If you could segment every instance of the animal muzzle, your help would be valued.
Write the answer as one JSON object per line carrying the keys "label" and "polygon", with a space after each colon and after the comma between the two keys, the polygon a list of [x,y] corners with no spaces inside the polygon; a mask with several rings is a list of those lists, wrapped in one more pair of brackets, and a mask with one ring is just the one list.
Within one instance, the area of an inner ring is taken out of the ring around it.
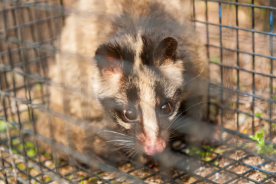
{"label": "animal muzzle", "polygon": [[143,143],[144,152],[148,155],[151,155],[152,156],[157,154],[163,152],[166,146],[166,144],[164,140],[160,138],[159,138],[155,140],[149,139],[145,139],[145,141]]}

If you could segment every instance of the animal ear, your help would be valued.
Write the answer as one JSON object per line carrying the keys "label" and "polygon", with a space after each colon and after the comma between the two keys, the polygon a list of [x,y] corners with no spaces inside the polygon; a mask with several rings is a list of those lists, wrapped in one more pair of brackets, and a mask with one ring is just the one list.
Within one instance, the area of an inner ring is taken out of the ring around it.
{"label": "animal ear", "polygon": [[161,66],[161,65],[166,63],[169,62],[174,61],[174,56],[175,58],[176,51],[178,44],[177,40],[175,38],[171,37],[165,37],[157,46],[155,49],[153,54],[155,63],[157,66]]}
{"label": "animal ear", "polygon": [[123,59],[122,58],[118,50],[119,49],[117,49],[111,45],[107,44],[102,44],[104,45],[100,45],[96,51],[95,55],[95,59],[97,63],[97,65],[101,72],[103,76],[104,76],[107,78],[111,78],[118,75],[122,74],[122,70],[121,68],[122,63],[119,61]]}

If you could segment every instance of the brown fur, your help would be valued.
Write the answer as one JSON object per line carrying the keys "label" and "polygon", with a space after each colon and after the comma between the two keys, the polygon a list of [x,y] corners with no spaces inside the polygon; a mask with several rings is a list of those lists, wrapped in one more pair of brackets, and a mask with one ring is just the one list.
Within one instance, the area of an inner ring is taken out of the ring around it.
{"label": "brown fur", "polygon": [[[109,20],[114,15],[119,15],[125,12],[130,12],[134,19],[139,16],[147,16],[151,15],[153,11],[157,11],[152,15],[160,18],[168,16],[181,24],[187,20],[183,13],[184,9],[178,0],[173,0],[169,6],[165,0],[156,0],[160,7],[164,8],[164,12],[158,11],[157,7],[151,6],[152,0],[133,1],[127,0],[107,0],[103,1],[81,0],[75,4],[76,7],[73,12],[66,20],[58,45],[59,51],[56,55],[56,64],[50,66],[49,75],[52,79],[53,83],[58,83],[65,87],[70,87],[71,91],[66,88],[50,86],[50,102],[49,106],[51,110],[66,114],[66,116],[80,119],[84,119],[92,123],[87,123],[87,129],[80,128],[76,125],[73,125],[60,118],[52,117],[45,113],[41,113],[36,126],[39,134],[52,139],[75,150],[88,154],[94,153],[103,159],[108,158],[109,153],[115,153],[116,148],[107,147],[105,142],[92,131],[90,131],[95,123],[105,128],[116,129],[116,125],[105,115],[103,109],[96,96],[100,91],[94,91],[93,85],[97,85],[103,81],[96,77],[99,72],[93,61],[94,54],[99,46],[110,38],[110,37],[119,30]],[[189,53],[183,65],[172,67],[164,72],[165,77],[167,75],[173,82],[173,72],[183,67],[185,72],[193,78],[199,78],[204,79],[207,75],[207,64],[201,44],[196,37],[191,31],[186,34],[179,36],[179,49],[185,44],[185,52]],[[189,88],[183,95],[183,99],[187,99],[188,106],[193,106],[195,101],[199,102],[204,101],[206,88],[205,83],[195,85],[190,81],[183,81],[187,84],[182,88]],[[114,96],[120,90],[120,86],[115,82],[111,82],[104,91],[107,96]],[[188,111],[193,117],[198,117],[198,106],[194,106]],[[41,143],[41,145],[45,150],[49,150],[49,145]],[[125,157],[120,152],[116,151],[120,156],[115,159],[120,160]],[[54,130],[50,131],[50,123],[52,124]],[[63,153],[60,157],[67,157]],[[190,98],[192,94],[196,94],[195,96]],[[67,141],[72,139],[72,143]],[[67,136],[71,136],[69,140]],[[167,12],[167,14],[162,13]]]}

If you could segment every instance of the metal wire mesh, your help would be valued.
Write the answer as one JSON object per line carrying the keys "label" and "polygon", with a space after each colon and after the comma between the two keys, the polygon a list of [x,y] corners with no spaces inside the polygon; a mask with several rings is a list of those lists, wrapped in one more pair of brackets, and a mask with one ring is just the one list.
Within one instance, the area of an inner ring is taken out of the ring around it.
{"label": "metal wire mesh", "polygon": [[[66,113],[66,109],[61,113],[49,108],[49,87],[54,86],[75,93],[80,93],[79,89],[74,89],[51,80],[48,75],[49,66],[55,62],[56,44],[57,38],[62,29],[67,12],[61,0],[23,1],[2,0],[0,14],[0,95],[1,99],[0,110],[0,159],[1,163],[0,182],[7,183],[142,183],[150,182],[161,183],[275,183],[275,168],[276,162],[275,157],[256,150],[256,145],[261,146],[249,137],[264,128],[266,143],[274,142],[275,134],[275,107],[274,44],[274,24],[273,20],[276,8],[273,0],[267,1],[239,1],[203,0],[191,1],[193,12],[192,20],[206,45],[210,74],[208,109],[210,121],[218,121],[222,127],[222,136],[217,138],[212,146],[194,147],[180,140],[172,141],[173,148],[168,157],[174,168],[169,167],[157,168],[147,164],[143,165],[130,159],[116,167],[100,162],[93,158],[75,151],[72,145],[65,146],[52,139],[37,134],[36,123],[40,112],[46,112],[49,118],[61,118],[70,124],[85,128],[89,120],[72,118]],[[41,151],[39,144],[40,140],[51,145],[51,155]],[[55,150],[60,150],[70,156],[70,160],[59,160],[55,155]],[[212,116],[213,111],[219,111],[219,120]],[[77,160],[87,164],[82,166]],[[263,147],[269,151],[271,146]]]}

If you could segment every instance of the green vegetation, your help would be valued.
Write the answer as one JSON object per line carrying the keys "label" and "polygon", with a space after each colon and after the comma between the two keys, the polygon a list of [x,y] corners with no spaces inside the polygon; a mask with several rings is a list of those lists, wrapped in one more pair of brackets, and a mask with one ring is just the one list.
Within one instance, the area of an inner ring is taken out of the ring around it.
{"label": "green vegetation", "polygon": [[[215,147],[205,146],[203,146],[203,149],[201,149],[197,147],[193,146],[194,147],[188,148],[189,152],[190,155],[197,156],[201,157],[202,160],[208,161],[212,160],[213,156],[214,156],[212,151],[214,151],[216,153],[222,153],[226,150],[222,149],[215,150]],[[213,161],[213,164],[218,165],[218,161]]]}
{"label": "green vegetation", "polygon": [[247,145],[242,144],[238,144],[237,146],[243,149],[246,149],[247,147]]}
{"label": "green vegetation", "polygon": [[217,166],[219,165],[219,163],[216,159],[214,162],[213,160],[213,164]]}
{"label": "green vegetation", "polygon": [[[28,158],[29,157],[33,157],[37,154],[36,153],[35,147],[33,143],[29,141],[25,141],[24,145],[27,153]],[[17,154],[18,154],[18,150],[21,153],[23,153],[23,144],[21,143],[19,138],[16,138],[12,140],[12,144],[14,148],[13,147],[13,152]]]}
{"label": "green vegetation", "polygon": [[225,149],[217,149],[216,148],[215,153],[220,154],[224,153],[225,151]]}
{"label": "green vegetation", "polygon": [[256,112],[255,115],[259,117],[262,117],[262,112]]}
{"label": "green vegetation", "polygon": [[251,139],[256,141],[257,142],[256,145],[256,150],[257,150],[259,154],[268,155],[275,154],[276,152],[276,150],[273,149],[273,143],[271,143],[267,145],[266,146],[264,136],[265,132],[263,128],[260,132],[256,132],[254,136],[252,135],[249,136]]}
{"label": "green vegetation", "polygon": [[[5,132],[6,130],[6,122],[1,120],[0,121],[0,132]],[[12,128],[13,127],[10,123],[9,126],[9,128]]]}

